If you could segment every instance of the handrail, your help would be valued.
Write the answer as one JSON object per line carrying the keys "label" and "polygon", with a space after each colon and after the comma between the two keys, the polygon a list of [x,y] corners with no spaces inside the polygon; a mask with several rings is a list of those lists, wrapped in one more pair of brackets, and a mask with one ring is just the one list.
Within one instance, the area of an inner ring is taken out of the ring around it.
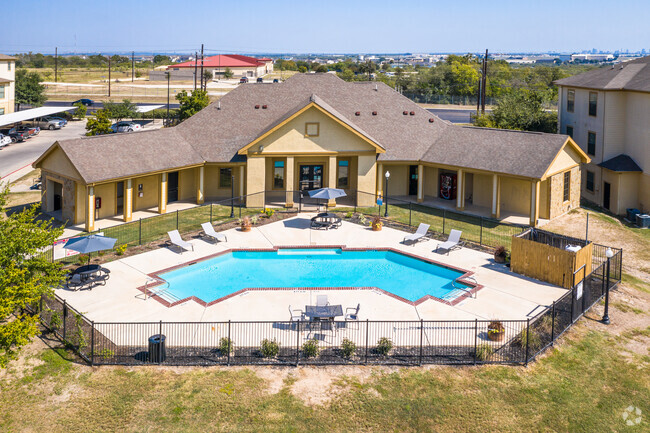
{"label": "handrail", "polygon": [[462,291],[468,294],[471,298],[476,299],[477,297],[477,292],[472,292],[471,289],[466,288],[458,286],[456,284],[460,278],[473,281],[475,284],[479,284],[478,283],[474,277],[470,276],[464,278],[463,277],[459,277],[453,280],[452,281],[452,286],[454,289]]}

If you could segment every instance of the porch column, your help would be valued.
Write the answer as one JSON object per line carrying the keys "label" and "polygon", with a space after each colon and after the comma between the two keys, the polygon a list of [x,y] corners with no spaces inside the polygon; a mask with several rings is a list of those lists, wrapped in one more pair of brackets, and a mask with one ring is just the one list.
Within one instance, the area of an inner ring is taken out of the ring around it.
{"label": "porch column", "polygon": [[457,204],[456,208],[461,211],[464,210],[465,201],[464,192],[464,172],[462,169],[458,169],[457,174]]}
{"label": "porch column", "polygon": [[539,214],[539,205],[540,185],[540,181],[535,180],[531,182],[531,196],[530,219],[530,224],[532,227],[536,227],[538,222]]}
{"label": "porch column", "polygon": [[286,160],[285,171],[285,192],[286,190],[285,207],[288,208],[292,208],[294,204],[293,200],[294,194],[293,195],[294,179],[294,156],[287,156]]}
{"label": "porch column", "polygon": [[376,187],[378,197],[382,196],[383,199],[383,175],[384,177],[383,168],[383,163],[382,165],[381,163],[377,165],[377,189]]}
{"label": "porch column", "polygon": [[94,187],[90,185],[87,189],[87,193],[86,214],[85,228],[86,232],[90,232],[94,231],[95,219],[95,200]]}
{"label": "porch column", "polygon": [[197,195],[197,204],[200,204],[199,205],[204,203],[204,166],[202,166],[198,168],[197,190],[196,197]]}
{"label": "porch column", "polygon": [[245,193],[245,174],[244,172],[245,170],[244,166],[240,166],[239,175],[240,184],[239,187],[239,197],[243,197]]}
{"label": "porch column", "polygon": [[423,192],[424,170],[424,169],[423,165],[418,165],[418,179],[417,198],[417,202],[422,204],[424,195]]}
{"label": "porch column", "polygon": [[492,185],[492,205],[491,214],[492,218],[499,218],[500,214],[500,205],[499,201],[500,197],[500,182],[498,174],[493,174]]}
{"label": "porch column", "polygon": [[166,213],[167,197],[167,173],[162,173],[161,175],[159,184],[158,211],[161,215]]}
{"label": "porch column", "polygon": [[132,179],[127,179],[125,183],[124,200],[123,206],[124,212],[123,218],[126,223],[132,220],[132,208],[133,196]]}
{"label": "porch column", "polygon": [[[330,156],[329,159],[328,182],[328,186],[331,188],[337,188],[337,160],[336,156]],[[333,199],[328,201],[327,205],[330,207],[335,207],[337,202]]]}

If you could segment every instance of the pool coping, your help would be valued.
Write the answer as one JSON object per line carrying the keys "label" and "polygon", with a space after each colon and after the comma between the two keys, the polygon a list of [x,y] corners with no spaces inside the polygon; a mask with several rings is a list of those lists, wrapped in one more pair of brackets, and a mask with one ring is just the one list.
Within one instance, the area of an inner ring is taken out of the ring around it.
{"label": "pool coping", "polygon": [[343,251],[388,251],[403,255],[432,264],[459,272],[464,273],[455,280],[471,288],[450,301],[445,300],[428,294],[415,301],[411,301],[390,292],[374,286],[330,287],[266,287],[244,288],[220,298],[207,302],[195,296],[190,296],[171,303],[155,293],[149,296],[168,308],[188,302],[193,301],[206,308],[247,292],[256,291],[294,291],[317,290],[367,290],[376,291],[412,306],[416,306],[430,299],[450,306],[454,306],[479,291],[485,286],[466,279],[474,274],[474,272],[390,247],[353,247],[349,248],[344,245],[281,245],[268,248],[231,248],[206,256],[147,274],[149,278],[156,281],[156,283],[142,285],[135,288],[147,296],[147,290],[167,282],[159,275],[161,274],[185,267],[223,255],[238,252],[275,252],[281,249],[339,249]]}

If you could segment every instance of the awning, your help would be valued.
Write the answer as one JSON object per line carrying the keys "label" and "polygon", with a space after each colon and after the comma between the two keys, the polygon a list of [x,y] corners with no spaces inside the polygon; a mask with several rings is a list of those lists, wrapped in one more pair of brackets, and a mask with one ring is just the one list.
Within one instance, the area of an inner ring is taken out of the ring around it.
{"label": "awning", "polygon": [[642,172],[642,170],[634,160],[629,156],[625,154],[620,154],[612,158],[599,164],[599,166],[612,171],[619,172]]}
{"label": "awning", "polygon": [[52,106],[48,106],[46,107],[41,107],[24,110],[4,115],[0,115],[0,126],[7,125],[40,117],[51,115],[62,112],[76,110],[76,107]]}
{"label": "awning", "polygon": [[144,113],[157,109],[159,109],[166,106],[164,105],[139,105],[136,110],[139,113]]}

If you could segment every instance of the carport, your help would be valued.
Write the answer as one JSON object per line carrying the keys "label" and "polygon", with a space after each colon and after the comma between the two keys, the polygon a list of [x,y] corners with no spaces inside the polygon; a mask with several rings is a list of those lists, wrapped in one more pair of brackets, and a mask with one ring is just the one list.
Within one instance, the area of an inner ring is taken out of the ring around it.
{"label": "carport", "polygon": [[3,115],[0,115],[0,126],[10,125],[16,123],[41,117],[47,116],[66,111],[76,110],[76,107],[72,106],[72,107],[55,106],[53,107],[39,107],[7,114]]}

